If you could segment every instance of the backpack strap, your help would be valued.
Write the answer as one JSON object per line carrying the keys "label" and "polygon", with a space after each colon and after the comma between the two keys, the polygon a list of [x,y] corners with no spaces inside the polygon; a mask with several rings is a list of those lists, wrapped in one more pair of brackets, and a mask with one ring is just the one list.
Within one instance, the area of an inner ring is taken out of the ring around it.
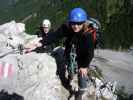
{"label": "backpack strap", "polygon": [[88,24],[88,26],[85,30],[84,33],[91,33],[93,37],[93,41],[95,45],[96,42],[96,29],[92,27],[91,28]]}

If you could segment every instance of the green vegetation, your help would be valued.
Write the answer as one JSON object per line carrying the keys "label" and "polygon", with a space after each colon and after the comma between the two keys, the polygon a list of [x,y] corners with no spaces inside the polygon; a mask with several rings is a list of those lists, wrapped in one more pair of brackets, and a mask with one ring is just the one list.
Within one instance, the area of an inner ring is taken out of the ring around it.
{"label": "green vegetation", "polygon": [[[107,2],[106,3],[103,8],[105,9],[103,10],[107,12],[100,13],[102,14],[100,19],[101,19],[103,27],[104,37],[107,49],[108,48],[118,49],[120,50],[129,48],[132,44],[133,46],[133,33],[132,35],[133,29],[133,12],[132,14],[133,10],[133,6],[131,2],[132,1],[126,0],[111,0]],[[102,17],[103,16],[105,17]]]}
{"label": "green vegetation", "polygon": [[[27,33],[32,34],[34,34],[37,28],[40,24],[43,19],[45,18],[49,18],[52,22],[52,28],[55,29],[60,26],[60,24],[66,21],[68,12],[74,7],[81,7],[85,9],[89,15],[90,16],[99,19],[102,25],[102,29],[101,30],[103,33],[104,38],[105,42],[105,48],[110,48],[120,50],[126,49],[133,45],[133,12],[133,7],[132,0],[27,0],[17,0],[17,2],[14,2],[8,6],[4,7],[4,6],[1,6],[0,11],[0,24],[10,21],[14,19],[18,22],[23,22],[27,25],[26,26]],[[5,5],[5,1],[2,0],[1,2],[4,2],[4,5]]]}

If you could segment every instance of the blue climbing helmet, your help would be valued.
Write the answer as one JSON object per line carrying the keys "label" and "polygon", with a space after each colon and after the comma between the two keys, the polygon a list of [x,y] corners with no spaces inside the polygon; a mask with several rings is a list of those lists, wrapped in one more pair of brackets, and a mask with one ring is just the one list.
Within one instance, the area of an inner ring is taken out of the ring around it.
{"label": "blue climbing helmet", "polygon": [[75,8],[71,10],[68,16],[68,21],[71,22],[83,22],[87,20],[87,15],[85,11],[81,8]]}

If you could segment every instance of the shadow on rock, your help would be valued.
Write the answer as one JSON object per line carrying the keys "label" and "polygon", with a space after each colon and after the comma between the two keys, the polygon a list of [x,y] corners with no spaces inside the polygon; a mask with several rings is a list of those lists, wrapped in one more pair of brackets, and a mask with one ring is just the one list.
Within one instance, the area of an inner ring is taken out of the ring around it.
{"label": "shadow on rock", "polygon": [[1,91],[0,92],[0,100],[24,100],[24,97],[17,94],[18,93],[9,94],[7,91],[3,90]]}
{"label": "shadow on rock", "polygon": [[66,72],[66,67],[64,55],[64,48],[62,47],[57,47],[52,51],[51,56],[53,56],[55,58],[57,66],[56,75],[59,76],[61,82],[64,88],[66,88],[70,93],[71,95],[72,91],[69,79],[67,78],[65,74]]}

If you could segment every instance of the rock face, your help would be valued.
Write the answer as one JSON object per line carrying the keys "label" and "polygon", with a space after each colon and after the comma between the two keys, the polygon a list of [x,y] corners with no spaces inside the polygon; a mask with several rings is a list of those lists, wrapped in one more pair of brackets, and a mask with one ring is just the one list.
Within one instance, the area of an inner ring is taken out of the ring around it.
{"label": "rock face", "polygon": [[[20,55],[15,57],[15,58],[13,57],[14,55],[7,56],[6,58],[9,59],[14,59],[15,62],[15,59],[17,63],[13,63],[12,66],[13,64],[14,71],[13,75],[5,78],[4,76],[2,79],[3,80],[1,84],[0,83],[0,88],[3,89],[4,89],[11,93],[14,92],[18,93],[24,96],[25,98],[25,100],[43,100],[51,98],[57,98],[57,99],[61,98],[59,96],[60,92],[58,95],[57,90],[59,93],[60,89],[60,83],[56,77],[55,73],[56,71],[56,64],[54,61],[54,59],[46,54],[36,54],[30,53],[32,54],[24,55]],[[9,83],[10,81],[10,85]],[[52,100],[54,99],[50,99]],[[7,64],[7,61],[6,62]],[[17,66],[14,66],[15,65]]]}
{"label": "rock face", "polygon": [[100,50],[96,51],[96,56],[92,63],[92,64],[96,65],[101,69],[103,74],[107,81],[108,80],[117,81],[118,86],[125,86],[126,91],[130,94],[131,93],[132,95],[133,91],[133,83],[132,85],[133,80],[132,75],[133,77],[133,65],[132,67],[133,63],[133,55],[130,53],[133,51],[129,52],[117,52],[109,50]]}
{"label": "rock face", "polygon": [[[18,75],[19,75],[18,83],[18,92],[24,93],[23,94],[26,100],[57,100],[61,100],[62,96],[61,98],[62,95],[60,82],[56,76],[56,64],[53,58],[46,54],[40,54],[32,53],[30,54],[21,56],[19,62],[20,60],[20,66],[22,66],[20,71]],[[26,58],[27,60],[27,61],[25,60]]]}
{"label": "rock face", "polygon": [[[4,38],[0,43],[2,44],[0,50],[0,91],[4,89],[4,91],[6,91],[10,94],[14,93],[14,92],[19,94],[19,95],[23,96],[25,100],[63,100],[67,96],[63,94],[65,93],[68,94],[68,92],[64,89],[63,88],[58,77],[56,75],[56,64],[55,59],[51,56],[45,53],[36,53],[34,52],[26,54],[20,54],[18,47],[19,43],[24,44],[28,36],[24,32],[23,27],[19,27],[21,29],[17,30],[16,29],[18,28],[17,24],[18,25],[15,21],[13,21],[0,26],[0,33],[3,37]],[[20,41],[18,38],[18,42],[14,37],[14,33],[16,37],[17,36],[21,38],[21,39]],[[1,94],[5,94],[7,93],[1,92]],[[11,37],[7,38],[5,38],[9,36]],[[15,39],[15,40],[13,43],[14,38]],[[22,40],[24,42],[21,42],[21,40]],[[10,26],[9,27],[9,28],[6,27]]]}

